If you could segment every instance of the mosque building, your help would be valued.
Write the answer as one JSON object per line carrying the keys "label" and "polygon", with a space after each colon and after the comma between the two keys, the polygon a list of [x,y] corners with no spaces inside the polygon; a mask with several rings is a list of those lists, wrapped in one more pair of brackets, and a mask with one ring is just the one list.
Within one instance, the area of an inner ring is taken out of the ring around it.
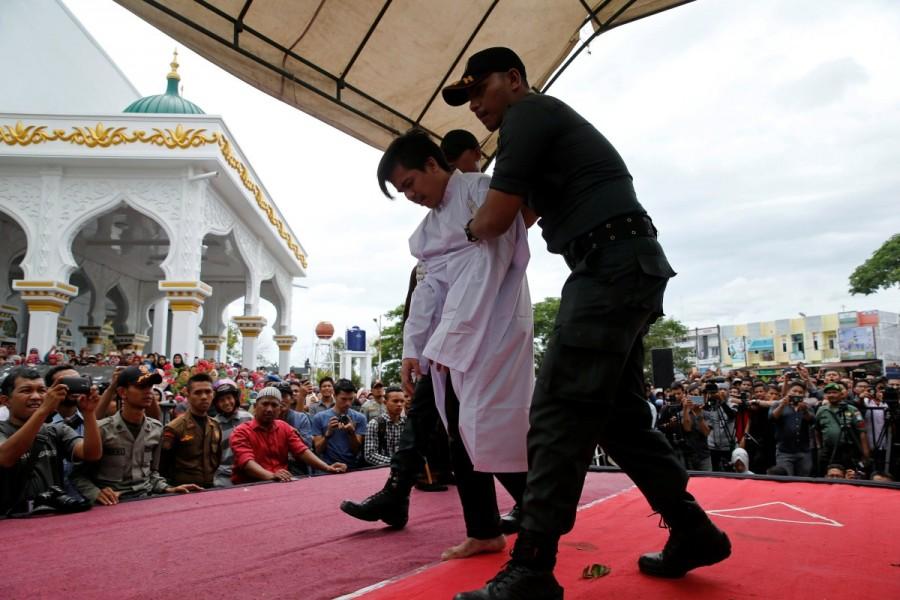
{"label": "mosque building", "polygon": [[293,343],[291,316],[293,279],[305,276],[308,257],[221,117],[209,115],[180,94],[177,54],[171,61],[164,94],[141,97],[111,59],[59,0],[6,0],[0,27],[0,62],[6,79],[0,101],[0,289],[0,341],[45,354],[53,346],[98,352],[114,344],[121,351],[181,353],[187,362],[203,357],[225,360],[226,307],[243,297],[243,314],[232,319],[243,335],[243,366],[255,369],[259,334],[268,323],[260,313],[261,298],[273,303],[278,313],[273,325],[281,372],[287,372]]}

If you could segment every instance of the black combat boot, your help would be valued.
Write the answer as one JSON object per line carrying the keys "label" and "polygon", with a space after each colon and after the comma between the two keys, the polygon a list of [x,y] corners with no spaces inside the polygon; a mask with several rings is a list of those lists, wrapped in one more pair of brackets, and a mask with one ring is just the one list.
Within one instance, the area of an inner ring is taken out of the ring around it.
{"label": "black combat boot", "polygon": [[372,522],[380,520],[395,529],[402,529],[408,521],[409,499],[412,483],[401,480],[398,474],[392,471],[391,475],[383,489],[359,503],[346,500],[341,503],[340,509],[347,514],[358,519]]}
{"label": "black combat boot", "polygon": [[563,589],[556,580],[553,574],[555,564],[558,540],[524,530],[519,533],[512,555],[512,559],[505,564],[502,570],[481,589],[457,594],[453,600],[563,600]]}
{"label": "black combat boot", "polygon": [[638,561],[640,571],[651,576],[670,578],[680,578],[694,568],[712,565],[728,558],[731,552],[731,545],[728,536],[716,527],[701,508],[694,502],[687,502],[672,516],[666,517],[665,521],[669,528],[669,538],[662,551],[641,556]]}
{"label": "black combat boot", "polygon": [[500,528],[502,533],[508,535],[518,533],[521,520],[521,511],[520,507],[517,503],[508,513],[500,518]]}

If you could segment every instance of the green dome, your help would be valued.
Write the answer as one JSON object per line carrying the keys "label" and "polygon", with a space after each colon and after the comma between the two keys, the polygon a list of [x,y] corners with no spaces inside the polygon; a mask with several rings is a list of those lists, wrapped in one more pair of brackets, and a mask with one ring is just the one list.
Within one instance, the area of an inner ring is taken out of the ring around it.
{"label": "green dome", "polygon": [[180,77],[177,71],[178,63],[176,62],[177,52],[176,57],[171,64],[172,69],[167,78],[167,89],[165,94],[154,95],[141,98],[135,101],[125,108],[123,112],[128,113],[193,114],[206,114],[197,105],[180,96],[178,89]]}

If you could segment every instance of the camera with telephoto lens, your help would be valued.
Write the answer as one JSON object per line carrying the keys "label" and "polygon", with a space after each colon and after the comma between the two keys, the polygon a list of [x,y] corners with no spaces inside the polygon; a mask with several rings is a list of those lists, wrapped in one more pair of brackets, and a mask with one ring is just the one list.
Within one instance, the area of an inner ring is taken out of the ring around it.
{"label": "camera with telephoto lens", "polygon": [[92,380],[88,377],[80,377],[65,377],[60,379],[59,383],[67,386],[69,395],[89,394],[92,384]]}
{"label": "camera with telephoto lens", "polygon": [[708,381],[703,388],[703,393],[706,400],[705,404],[706,410],[713,410],[718,404],[718,398],[719,386],[714,381]]}
{"label": "camera with telephoto lens", "polygon": [[800,403],[804,401],[805,398],[802,396],[789,396],[789,400],[791,404],[795,406],[800,404]]}
{"label": "camera with telephoto lens", "polygon": [[338,421],[340,425],[345,425],[349,424],[350,420],[349,416],[345,414],[338,417]]}

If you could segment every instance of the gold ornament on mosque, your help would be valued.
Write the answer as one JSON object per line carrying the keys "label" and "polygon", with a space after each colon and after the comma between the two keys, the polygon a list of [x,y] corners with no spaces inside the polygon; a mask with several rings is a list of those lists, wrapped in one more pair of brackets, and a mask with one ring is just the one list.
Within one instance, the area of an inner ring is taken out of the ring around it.
{"label": "gold ornament on mosque", "polygon": [[62,129],[47,130],[47,126],[25,125],[19,120],[14,127],[8,125],[0,126],[0,139],[4,144],[26,146],[48,142],[61,141],[92,148],[99,147],[105,148],[126,144],[139,143],[150,144],[171,149],[195,148],[211,144],[217,144],[225,161],[238,175],[245,188],[252,194],[257,205],[303,267],[308,268],[307,259],[281,219],[276,214],[273,207],[266,200],[259,185],[254,182],[246,165],[234,156],[230,142],[220,132],[213,132],[207,135],[206,129],[184,128],[180,123],[173,129],[153,128],[151,135],[142,130],[135,130],[129,133],[126,127],[106,127],[99,121],[96,126],[73,127],[69,133]]}

